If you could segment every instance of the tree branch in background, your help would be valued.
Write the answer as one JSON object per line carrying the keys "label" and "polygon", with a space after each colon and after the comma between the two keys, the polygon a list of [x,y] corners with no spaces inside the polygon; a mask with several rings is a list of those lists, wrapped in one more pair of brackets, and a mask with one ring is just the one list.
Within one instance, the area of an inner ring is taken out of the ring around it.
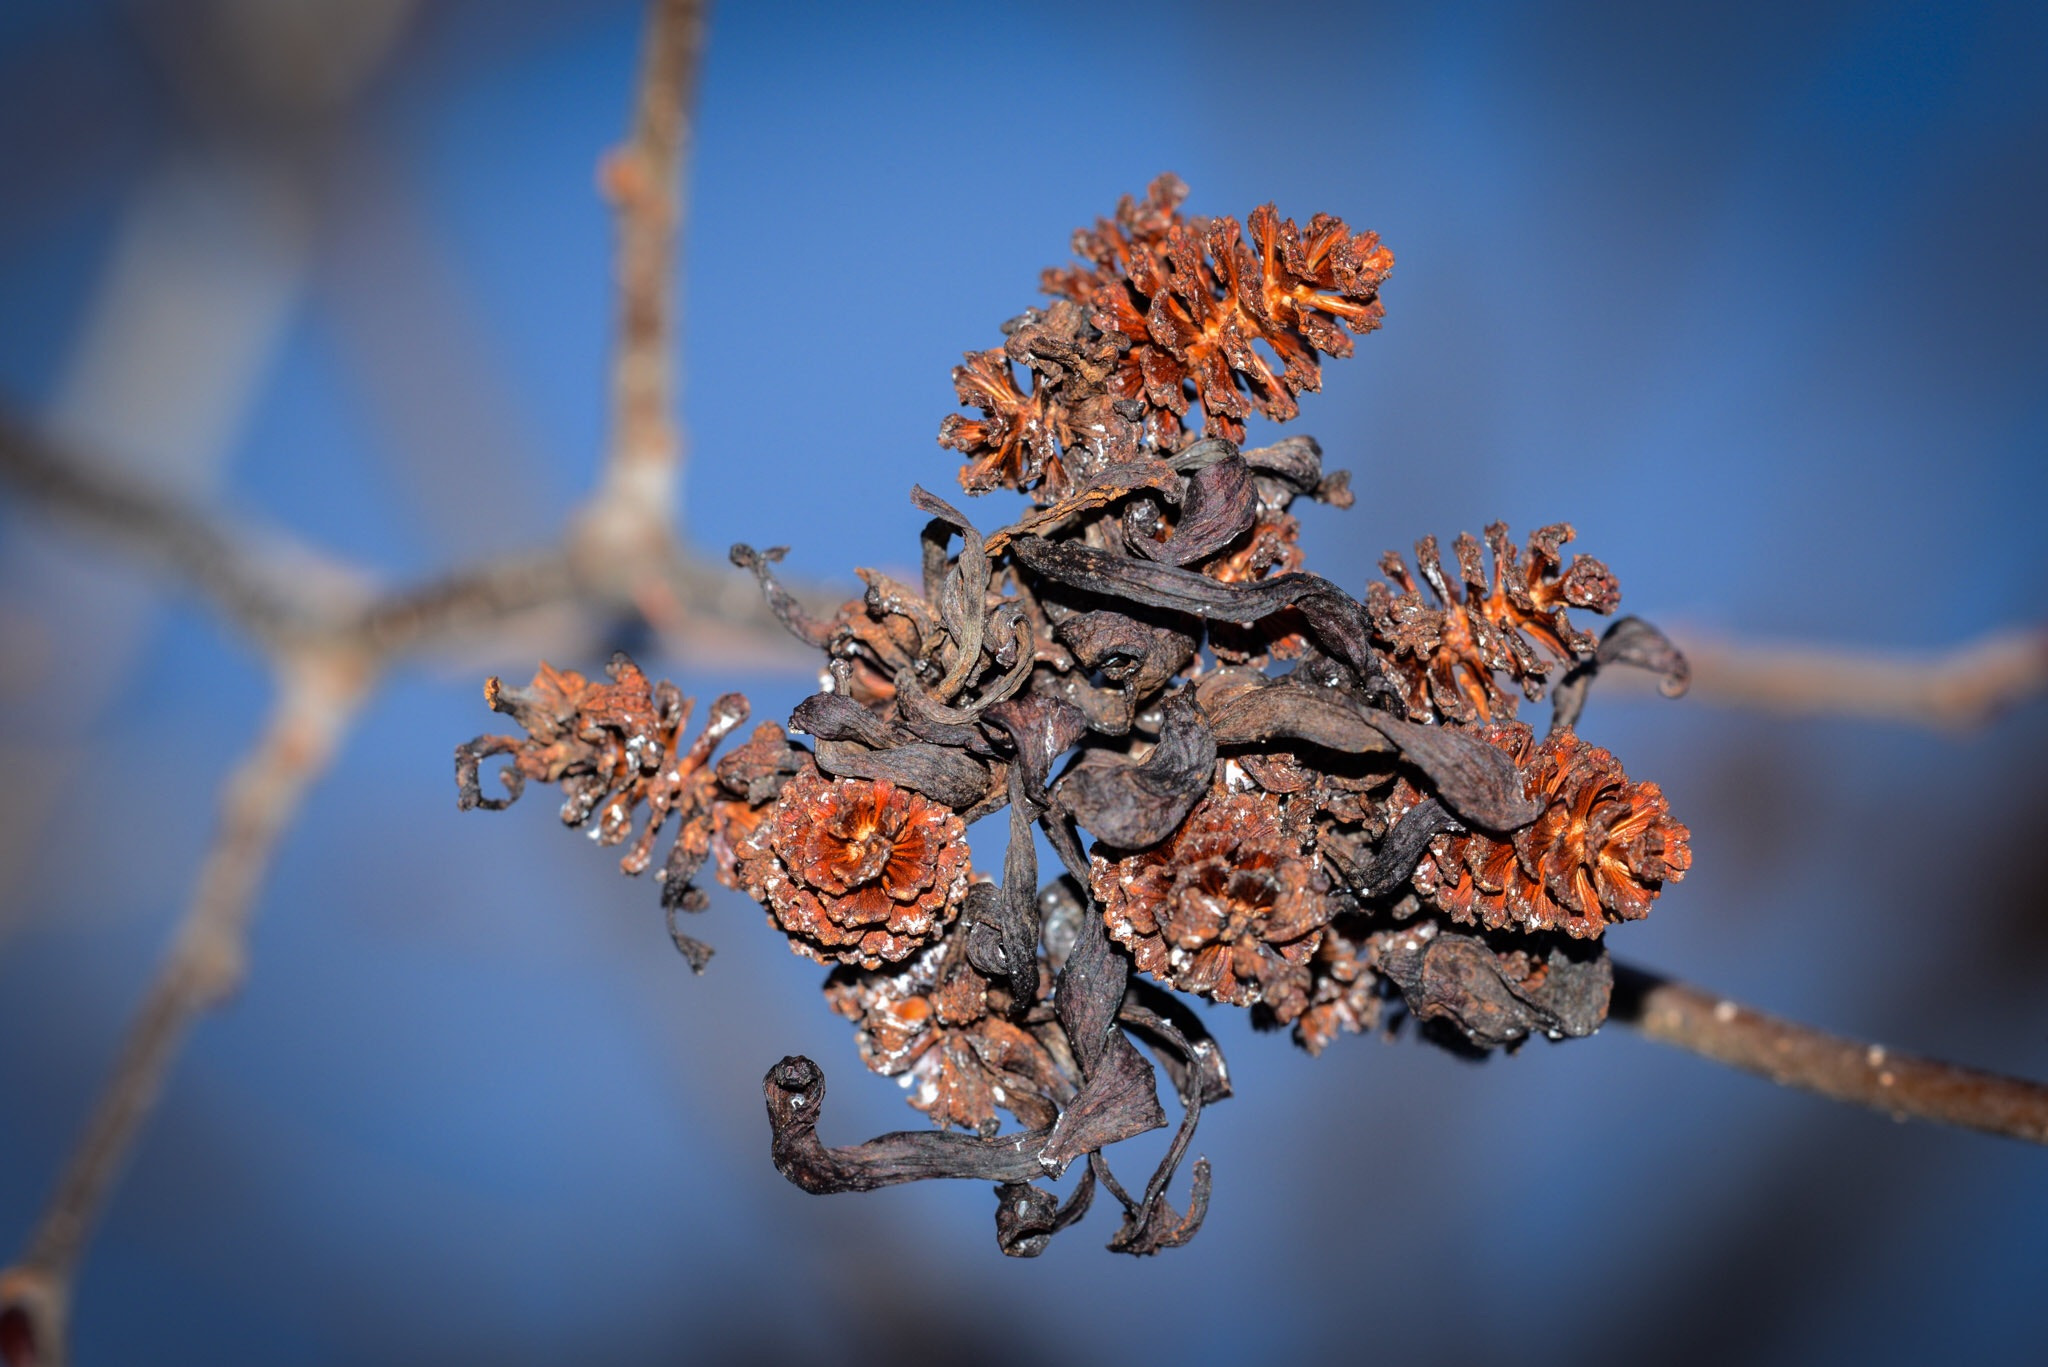
{"label": "tree branch in background", "polygon": [[2048,627],[1999,631],[1941,656],[1917,657],[1787,645],[1745,644],[1688,636],[1680,642],[1693,667],[1692,695],[1708,702],[1797,716],[1842,716],[1911,723],[1958,730],[1982,726],[2018,704],[2048,692]]}
{"label": "tree branch in background", "polygon": [[391,660],[419,649],[501,630],[549,605],[634,611],[670,635],[708,623],[732,640],[762,644],[787,640],[746,580],[689,552],[673,527],[681,449],[671,415],[674,247],[681,217],[680,168],[705,21],[700,0],[657,0],[651,10],[630,142],[606,162],[603,178],[619,212],[620,333],[614,379],[613,444],[599,488],[560,546],[461,568],[419,586],[373,596],[362,577],[278,543],[276,555],[260,552],[263,540],[135,482],[93,469],[0,411],[0,475],[22,494],[67,514],[179,574],[270,653],[280,692],[269,728],[226,787],[221,826],[174,946],[127,1037],[116,1067],[22,1260],[0,1274],[0,1357],[10,1366],[63,1363],[73,1281],[91,1231],[196,1018],[232,990],[245,971],[247,927],[270,857],[311,781],[326,767],[356,710]]}
{"label": "tree branch in background", "polygon": [[597,489],[579,519],[575,549],[605,561],[625,560],[644,570],[674,539],[682,458],[675,390],[677,247],[683,211],[683,164],[688,148],[688,114],[693,104],[706,20],[702,0],[655,0],[649,10],[629,140],[602,161],[598,181],[616,212],[617,331],[612,376],[610,449]]}
{"label": "tree branch in background", "polygon": [[[99,531],[120,544],[125,553],[158,563],[189,582],[243,632],[266,645],[319,629],[344,606],[335,590],[346,574],[331,564],[326,574],[301,572],[320,558],[276,535],[259,535],[248,528],[229,525],[133,478],[84,460],[0,407],[0,477],[16,494]],[[273,556],[257,550],[266,538],[273,544]],[[290,562],[295,573],[280,573],[283,562]]]}
{"label": "tree branch in background", "polygon": [[1891,1051],[1881,1045],[1844,1038],[1778,1018],[1659,975],[1617,963],[1611,1017],[1653,1039],[1788,1086],[1904,1118],[1918,1118],[2048,1145],[2048,1086]]}
{"label": "tree branch in background", "polygon": [[248,929],[262,881],[282,833],[289,827],[311,783],[328,765],[371,680],[361,662],[348,657],[306,656],[281,663],[281,691],[263,735],[224,787],[218,831],[173,946],[121,1048],[119,1059],[22,1260],[0,1276],[0,1353],[10,1365],[64,1361],[64,1328],[72,1281],[93,1228],[196,1018],[231,994],[245,972]]}
{"label": "tree branch in background", "polygon": [[[59,448],[0,405],[0,478],[11,490],[108,539],[126,554],[157,562],[182,579],[247,636],[273,650],[312,646],[358,650],[383,665],[430,650],[490,639],[524,617],[564,606],[643,615],[660,631],[693,644],[697,658],[754,663],[808,661],[764,608],[752,580],[672,539],[613,559],[579,555],[559,546],[509,554],[416,583],[373,592],[368,574],[282,536],[237,526]],[[793,584],[799,599],[823,612],[849,595],[842,587]]]}

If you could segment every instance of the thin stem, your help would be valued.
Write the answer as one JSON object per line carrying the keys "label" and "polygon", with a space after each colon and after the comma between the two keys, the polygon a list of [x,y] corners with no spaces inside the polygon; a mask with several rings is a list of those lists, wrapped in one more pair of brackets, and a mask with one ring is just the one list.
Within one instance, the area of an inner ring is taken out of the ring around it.
{"label": "thin stem", "polygon": [[370,680],[351,660],[318,657],[285,662],[282,688],[264,732],[224,787],[219,828],[170,952],[132,1025],[104,1090],[20,1263],[0,1275],[0,1351],[13,1363],[61,1363],[71,1282],[93,1227],[197,1017],[224,999],[240,981],[245,970],[247,931],[261,883],[277,844],[314,778],[325,769]]}
{"label": "thin stem", "polygon": [[1617,964],[1612,1019],[1635,1028],[1647,1037],[1768,1078],[1777,1083],[1890,1114],[1950,1124],[2048,1146],[2048,1086],[1892,1051],[1881,1045],[1837,1036],[1775,1017],[1696,988],[1643,970]]}
{"label": "thin stem", "polygon": [[1692,666],[1692,696],[1701,700],[1791,715],[1849,716],[1958,729],[1980,726],[2022,702],[2048,692],[2048,627],[2002,630],[1939,656],[1916,657],[1796,645],[1748,644],[1687,637],[1680,642]]}

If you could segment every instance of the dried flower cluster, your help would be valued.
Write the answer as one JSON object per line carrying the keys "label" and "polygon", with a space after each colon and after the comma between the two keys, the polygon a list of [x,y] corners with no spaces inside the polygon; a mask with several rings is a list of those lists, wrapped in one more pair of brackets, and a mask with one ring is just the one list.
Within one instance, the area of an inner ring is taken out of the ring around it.
{"label": "dried flower cluster", "polygon": [[[1571,527],[1543,527],[1518,549],[1501,523],[1454,541],[1448,568],[1432,536],[1360,599],[1305,569],[1294,500],[1350,504],[1348,481],[1305,436],[1241,450],[1245,416],[1293,417],[1299,392],[1320,387],[1319,355],[1342,356],[1378,321],[1391,254],[1334,218],[1183,219],[1181,182],[1167,176],[1074,242],[1083,264],[1045,275],[1053,305],[1012,320],[1004,348],[968,356],[955,388],[983,417],[948,419],[940,441],[965,456],[964,487],[1023,490],[1035,506],[993,533],[922,488],[921,583],[862,569],[863,595],[815,618],[776,581],[777,550],[733,549],[784,624],[826,656],[825,688],[712,764],[712,749],[747,713],[729,697],[685,750],[686,700],[619,657],[604,684],[545,667],[523,692],[492,682],[486,696],[528,735],[482,738],[457,750],[462,805],[503,806],[529,778],[564,787],[564,819],[617,843],[647,814],[623,866],[640,872],[669,816],[678,828],[664,871],[669,913],[703,904],[689,882],[709,857],[720,880],[755,897],[797,953],[834,966],[824,990],[872,1070],[898,1079],[936,1128],[831,1148],[816,1135],[824,1077],[808,1059],[783,1059],[765,1081],[777,1166],[807,1191],[840,1191],[945,1175],[997,1182],[1000,1247],[1027,1256],[1082,1214],[1100,1184],[1125,1211],[1111,1248],[1145,1254],[1186,1241],[1202,1221],[1210,1175],[1199,1159],[1184,1214],[1166,1197],[1203,1107],[1230,1095],[1221,1053],[1179,994],[1245,1007],[1318,1053],[1339,1037],[1414,1021],[1421,1036],[1467,1051],[1590,1034],[1605,1018],[1613,976],[1601,936],[1612,923],[1640,918],[1691,862],[1687,835],[1660,794],[1573,730],[1593,676],[1616,663],[1657,669],[1681,689],[1684,661],[1652,627],[1625,617],[1597,639],[1571,615],[1617,608],[1617,582],[1599,561],[1562,555]],[[1155,1061],[1182,1104],[1180,1128],[1157,1172],[1135,1193],[1118,1181],[1102,1151],[1168,1120],[1158,1101]],[[1006,810],[1010,843],[1000,872],[971,872],[965,826]],[[1555,687],[1551,734],[1537,741],[1502,680],[1533,700]],[[491,755],[509,756],[506,800],[482,797],[478,768]],[[1040,887],[1034,827],[1059,855],[1065,874]],[[1064,1200],[1041,1185],[1080,1160],[1080,1177]]]}

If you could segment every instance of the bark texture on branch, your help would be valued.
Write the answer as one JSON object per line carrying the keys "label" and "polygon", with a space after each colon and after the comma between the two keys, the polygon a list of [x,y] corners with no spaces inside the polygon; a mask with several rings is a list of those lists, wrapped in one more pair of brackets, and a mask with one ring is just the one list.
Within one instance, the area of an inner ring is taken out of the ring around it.
{"label": "bark texture on branch", "polygon": [[1611,1017],[1638,1030],[1647,1037],[1759,1075],[1776,1083],[1891,1114],[1964,1127],[2048,1146],[2048,1086],[1893,1051],[1882,1045],[1841,1037],[1775,1017],[1694,987],[1637,969],[1617,964]]}

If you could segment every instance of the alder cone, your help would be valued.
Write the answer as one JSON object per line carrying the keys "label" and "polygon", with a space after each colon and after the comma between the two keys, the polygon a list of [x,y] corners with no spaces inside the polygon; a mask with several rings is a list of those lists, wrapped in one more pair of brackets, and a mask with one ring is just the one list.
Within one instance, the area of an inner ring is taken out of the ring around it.
{"label": "alder cone", "polygon": [[[1074,235],[1074,251],[1087,265],[1043,272],[1041,289],[1091,306],[1094,325],[1128,343],[1109,388],[1119,398],[1144,403],[1147,438],[1163,449],[1183,447],[1192,436],[1182,426],[1191,404],[1200,405],[1205,433],[1241,440],[1251,411],[1283,422],[1298,415],[1298,394],[1320,389],[1318,352],[1340,358],[1353,353],[1351,336],[1378,328],[1384,312],[1377,293],[1393,268],[1393,255],[1371,231],[1353,234],[1340,218],[1319,213],[1303,229],[1268,204],[1252,211],[1242,227],[1234,217],[1184,218],[1178,210],[1188,187],[1170,173],[1154,180],[1144,201],[1123,200],[1115,217]],[[1278,371],[1254,343],[1262,344],[1281,362]]]}
{"label": "alder cone", "polygon": [[1212,793],[1194,808],[1172,835],[1153,849],[1111,860],[1098,849],[1091,862],[1094,888],[1110,934],[1130,950],[1137,968],[1169,986],[1233,1005],[1264,1004],[1281,1023],[1291,1022],[1306,1007],[1311,979],[1307,965],[1333,912],[1327,878],[1303,851],[1299,838],[1283,827],[1280,801],[1261,793]]}
{"label": "alder cone", "polygon": [[1005,1019],[991,1008],[1010,1000],[967,962],[957,935],[897,966],[879,971],[839,968],[827,979],[824,990],[830,1008],[858,1025],[857,1043],[864,1064],[878,1075],[904,1078],[908,1103],[941,1128],[956,1127],[991,1136],[1001,1128],[997,1110],[1010,1111],[1026,1129],[1052,1125],[1059,1115],[1057,1100],[1072,1095],[1071,1062],[1062,1043],[1057,1056],[1037,1034]]}
{"label": "alder cone", "polygon": [[[696,739],[686,748],[682,739],[695,704],[668,681],[654,684],[622,651],[608,663],[605,683],[542,662],[527,688],[513,688],[494,676],[486,682],[485,698],[494,711],[513,717],[527,737],[484,735],[456,749],[458,804],[464,808],[500,809],[518,798],[529,780],[560,785],[564,798],[560,819],[571,827],[589,825],[598,844],[616,845],[635,835],[619,865],[632,876],[647,871],[663,824],[674,815],[677,833],[657,878],[664,883],[664,901],[672,905],[701,905],[702,894],[690,884],[708,853],[717,787],[710,757],[726,735],[748,717],[748,702],[738,693],[718,697]],[[484,796],[480,785],[482,761],[502,754],[511,762],[499,773],[508,794],[500,800]],[[636,836],[633,823],[644,813]]]}
{"label": "alder cone", "polygon": [[1353,233],[1340,218],[1318,213],[1304,228],[1266,204],[1245,217],[1185,218],[1179,211],[1188,186],[1170,174],[1155,179],[1142,202],[1125,196],[1115,216],[1074,234],[1073,247],[1082,264],[1044,271],[1040,286],[1055,302],[1010,321],[1004,347],[968,353],[951,374],[957,399],[982,416],[950,415],[941,424],[938,443],[967,457],[959,478],[969,494],[1006,486],[1054,502],[1111,466],[1149,452],[1177,451],[1196,439],[1189,415],[1198,407],[1204,434],[1242,440],[1252,412],[1283,422],[1299,415],[1298,394],[1321,388],[1320,356],[1346,357],[1354,351],[1352,336],[1377,329],[1384,314],[1378,291],[1392,270],[1393,255],[1372,232]]}
{"label": "alder cone", "polygon": [[[1644,918],[1665,883],[1679,881],[1690,866],[1689,830],[1670,816],[1668,803],[1657,783],[1631,781],[1611,753],[1563,730],[1538,743],[1525,723],[1499,723],[1480,728],[1477,733],[1512,756],[1525,777],[1524,795],[1545,804],[1536,821],[1505,839],[1479,833],[1439,836],[1415,869],[1414,887],[1454,920],[1491,929],[1559,930],[1581,939],[1599,938],[1610,923]],[[1396,810],[1418,799],[1404,783],[1389,802]]]}
{"label": "alder cone", "polygon": [[964,822],[948,808],[884,780],[830,779],[811,771],[789,779],[773,806],[737,848],[736,874],[739,885],[769,910],[772,919],[790,938],[793,950],[818,960],[877,968],[886,962],[899,962],[934,940],[955,915],[970,880]]}
{"label": "alder cone", "polygon": [[1507,525],[1497,522],[1485,527],[1485,545],[1463,533],[1452,542],[1453,565],[1445,564],[1435,535],[1416,542],[1415,559],[1421,585],[1395,551],[1383,555],[1380,568],[1399,591],[1380,583],[1369,584],[1365,602],[1376,645],[1385,656],[1413,721],[1502,722],[1515,716],[1516,700],[1501,689],[1495,675],[1506,673],[1531,701],[1542,696],[1549,675],[1562,663],[1589,658],[1597,647],[1596,638],[1571,622],[1570,608],[1609,614],[1619,605],[1620,589],[1611,572],[1597,559],[1577,554],[1565,565],[1560,549],[1576,537],[1569,523],[1540,528],[1528,538],[1526,562],[1508,537]]}
{"label": "alder cone", "polygon": [[1338,917],[1327,930],[1310,964],[1312,982],[1306,1007],[1294,1022],[1294,1038],[1311,1055],[1319,1054],[1344,1033],[1363,1034],[1375,1028],[1385,1004],[1378,988],[1379,979],[1372,969],[1372,937],[1359,917]]}

